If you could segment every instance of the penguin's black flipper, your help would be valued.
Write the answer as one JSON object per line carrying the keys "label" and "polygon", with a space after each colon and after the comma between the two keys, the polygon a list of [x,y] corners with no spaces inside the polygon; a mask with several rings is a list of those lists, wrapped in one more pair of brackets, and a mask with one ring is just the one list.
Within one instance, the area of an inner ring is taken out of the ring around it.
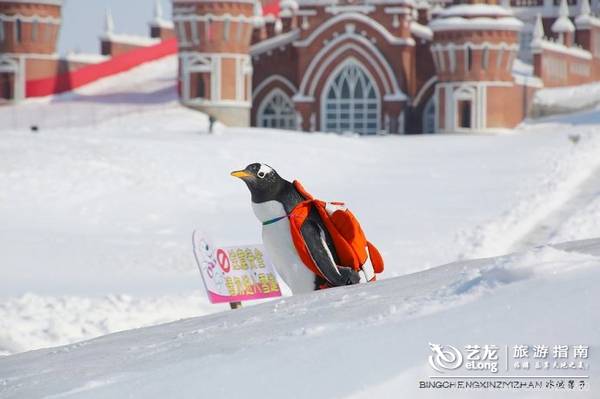
{"label": "penguin's black flipper", "polygon": [[341,286],[355,284],[360,281],[360,275],[352,269],[347,267],[337,266],[334,261],[325,239],[325,233],[321,227],[315,222],[310,220],[306,220],[301,227],[301,233],[309,251],[316,265],[329,284],[332,286]]}

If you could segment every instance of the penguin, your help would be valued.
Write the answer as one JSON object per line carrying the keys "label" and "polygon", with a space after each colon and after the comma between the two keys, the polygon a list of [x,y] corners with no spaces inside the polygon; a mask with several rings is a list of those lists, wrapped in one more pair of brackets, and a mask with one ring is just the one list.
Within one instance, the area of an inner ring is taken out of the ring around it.
{"label": "penguin", "polygon": [[338,266],[339,261],[333,241],[317,211],[313,207],[300,230],[308,250],[319,270],[325,279],[313,273],[302,261],[294,245],[291,233],[288,217],[296,205],[305,200],[292,183],[284,179],[271,167],[265,164],[257,163],[252,163],[242,170],[231,172],[232,176],[239,178],[246,184],[250,192],[253,212],[259,221],[263,224],[262,233],[263,243],[278,273],[294,294],[310,292],[321,289],[324,285],[331,286],[340,286],[356,284],[360,282],[360,275],[350,267]]}

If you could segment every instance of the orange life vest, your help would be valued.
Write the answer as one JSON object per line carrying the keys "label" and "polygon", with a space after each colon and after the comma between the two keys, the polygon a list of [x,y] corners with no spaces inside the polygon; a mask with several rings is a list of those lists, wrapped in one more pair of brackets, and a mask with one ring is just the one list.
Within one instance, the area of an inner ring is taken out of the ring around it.
{"label": "orange life vest", "polygon": [[[315,274],[325,279],[311,256],[301,233],[301,227],[308,216],[312,206],[317,210],[333,242],[339,261],[339,266],[352,267],[357,273],[369,258],[375,273],[382,273],[384,268],[384,262],[377,248],[368,241],[359,223],[353,214],[345,208],[343,203],[335,202],[328,203],[313,198],[302,186],[298,181],[294,181],[294,185],[297,190],[306,200],[295,206],[288,216],[294,245],[303,263]],[[375,281],[374,277],[369,281]]]}

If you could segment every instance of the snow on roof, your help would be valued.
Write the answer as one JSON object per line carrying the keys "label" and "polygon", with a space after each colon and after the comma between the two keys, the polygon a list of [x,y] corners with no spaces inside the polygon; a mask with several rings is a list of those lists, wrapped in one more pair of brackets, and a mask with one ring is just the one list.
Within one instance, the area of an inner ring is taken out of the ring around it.
{"label": "snow on roof", "polygon": [[556,20],[552,25],[551,30],[554,32],[573,32],[575,31],[575,27],[571,21],[568,17],[560,17],[556,19]]}
{"label": "snow on roof", "polygon": [[449,7],[442,10],[440,14],[441,17],[466,16],[512,16],[513,12],[501,6],[484,4],[462,4]]}
{"label": "snow on roof", "polygon": [[515,59],[513,63],[512,72],[513,74],[517,74],[525,76],[533,76],[534,72],[533,73],[534,70],[533,65],[527,63],[519,59]]}
{"label": "snow on roof", "polygon": [[294,29],[289,32],[281,34],[265,40],[259,42],[250,47],[250,55],[255,56],[288,44],[299,38],[300,34],[300,29]]}
{"label": "snow on roof", "polygon": [[452,17],[448,18],[439,18],[435,19],[429,23],[429,27],[435,32],[439,31],[460,30],[520,30],[523,24],[521,21],[513,17],[492,18],[486,17],[465,18],[461,17]]}
{"label": "snow on roof", "polygon": [[294,0],[281,0],[279,4],[280,9],[290,9],[295,11],[296,10],[299,8],[298,2]]}
{"label": "snow on roof", "polygon": [[[404,5],[415,6],[415,0],[371,0],[362,4],[375,4],[396,5]],[[335,0],[298,0],[299,6],[318,6],[331,5],[336,4]],[[342,4],[338,4],[338,6]]]}
{"label": "snow on roof", "polygon": [[153,27],[158,27],[168,29],[174,29],[174,22],[163,19],[154,19],[148,24]]}
{"label": "snow on roof", "polygon": [[139,46],[151,46],[160,43],[161,41],[160,39],[134,35],[122,34],[117,34],[109,32],[104,34],[99,38],[102,40],[118,43]]}
{"label": "snow on roof", "polygon": [[545,50],[554,51],[584,59],[592,59],[592,54],[588,51],[581,48],[573,47],[568,47],[561,43],[554,42],[547,40],[540,39],[536,39],[531,42],[531,47],[534,52],[538,52],[544,49]]}
{"label": "snow on roof", "polygon": [[99,63],[107,60],[111,58],[100,54],[84,53],[68,53],[65,58],[69,61],[73,62],[82,63],[88,63],[90,64]]}
{"label": "snow on roof", "polygon": [[592,26],[600,27],[600,19],[596,17],[589,15],[580,15],[575,18],[575,22],[577,26],[583,28],[587,27]]}
{"label": "snow on roof", "polygon": [[419,38],[427,40],[432,40],[433,34],[432,30],[427,26],[426,26],[414,21],[412,21],[410,25],[411,34]]}

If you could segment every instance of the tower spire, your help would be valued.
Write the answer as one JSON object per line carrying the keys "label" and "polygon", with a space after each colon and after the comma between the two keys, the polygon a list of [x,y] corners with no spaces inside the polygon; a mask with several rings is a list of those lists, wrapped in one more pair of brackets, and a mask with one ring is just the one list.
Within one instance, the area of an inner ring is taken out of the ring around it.
{"label": "tower spire", "polygon": [[154,20],[157,21],[162,21],[163,17],[163,11],[162,7],[161,0],[155,0],[154,7]]}
{"label": "tower spire", "polygon": [[579,12],[579,16],[588,16],[591,14],[591,10],[589,0],[581,0],[581,3]]}
{"label": "tower spire", "polygon": [[114,22],[112,14],[110,8],[106,8],[105,21],[105,34],[109,34],[114,32]]}
{"label": "tower spire", "polygon": [[544,30],[542,22],[541,14],[539,13],[538,12],[536,19],[533,32],[533,41],[540,40],[544,39]]}
{"label": "tower spire", "polygon": [[559,17],[564,18],[566,17],[567,19],[569,16],[569,12],[568,5],[566,0],[561,0],[559,8]]}

